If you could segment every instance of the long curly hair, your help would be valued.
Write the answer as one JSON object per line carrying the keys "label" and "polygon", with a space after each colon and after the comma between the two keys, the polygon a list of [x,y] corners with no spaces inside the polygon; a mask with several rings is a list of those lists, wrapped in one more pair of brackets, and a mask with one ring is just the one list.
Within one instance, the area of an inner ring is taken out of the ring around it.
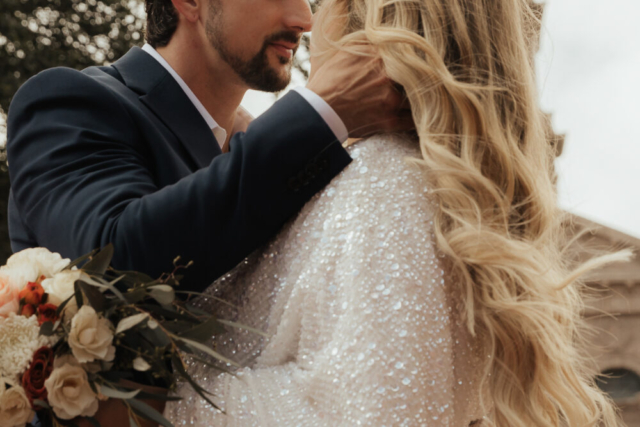
{"label": "long curly hair", "polygon": [[[557,203],[553,164],[555,153],[547,138],[546,119],[538,107],[532,55],[534,29],[540,22],[531,0],[324,0],[314,27],[314,55],[324,55],[359,43],[377,46],[387,75],[402,86],[410,103],[423,158],[413,160],[421,165],[439,208],[434,225],[439,248],[447,257],[451,274],[450,279],[463,297],[466,325],[482,346],[487,362],[481,378],[491,398],[491,423],[498,426],[617,426],[621,423],[610,399],[596,387],[591,367],[583,353],[581,275],[608,262],[626,259],[631,255],[625,251],[590,260],[584,265],[574,265],[564,251],[567,241],[563,224],[564,216]],[[335,28],[339,20],[339,37],[329,40],[327,27]],[[322,19],[331,10],[334,20]]]}

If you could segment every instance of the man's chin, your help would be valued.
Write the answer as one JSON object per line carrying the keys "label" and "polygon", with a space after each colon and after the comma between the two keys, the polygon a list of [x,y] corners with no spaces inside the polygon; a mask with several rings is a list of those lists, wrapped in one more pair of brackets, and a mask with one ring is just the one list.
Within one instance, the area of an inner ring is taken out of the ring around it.
{"label": "man's chin", "polygon": [[261,61],[253,61],[253,66],[247,67],[243,70],[235,70],[245,82],[250,89],[266,92],[278,92],[284,90],[289,84],[291,80],[292,70],[292,61],[286,61],[286,63],[282,63],[278,56],[267,53],[263,56]]}
{"label": "man's chin", "polygon": [[268,72],[264,73],[269,75],[269,77],[262,88],[257,88],[255,89],[267,92],[278,92],[284,90],[288,86],[291,81],[292,73],[292,67],[290,63],[288,64],[276,64],[271,66]]}

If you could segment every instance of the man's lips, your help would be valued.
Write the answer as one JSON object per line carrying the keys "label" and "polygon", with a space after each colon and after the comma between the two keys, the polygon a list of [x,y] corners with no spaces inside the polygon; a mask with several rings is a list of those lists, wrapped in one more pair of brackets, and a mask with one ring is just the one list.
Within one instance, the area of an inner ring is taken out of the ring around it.
{"label": "man's lips", "polygon": [[287,58],[291,58],[295,50],[297,50],[298,45],[294,43],[282,42],[273,42],[269,45],[274,48],[278,53]]}

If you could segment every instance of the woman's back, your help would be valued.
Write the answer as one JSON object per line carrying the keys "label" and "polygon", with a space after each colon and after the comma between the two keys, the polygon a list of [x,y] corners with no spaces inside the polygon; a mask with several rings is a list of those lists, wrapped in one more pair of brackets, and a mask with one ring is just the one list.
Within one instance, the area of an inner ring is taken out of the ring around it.
{"label": "woman's back", "polygon": [[453,293],[432,235],[432,206],[422,170],[406,162],[407,157],[420,158],[418,143],[399,136],[373,137],[348,149],[355,161],[304,209],[272,242],[210,288],[208,292],[236,306],[237,310],[211,299],[198,301],[201,307],[223,313],[222,317],[265,331],[270,338],[235,329],[217,340],[217,351],[247,367],[233,375],[221,374],[195,361],[189,368],[195,379],[217,396],[215,400],[228,414],[218,414],[195,394],[167,408],[168,419],[189,425],[268,426],[416,426],[466,426],[482,417],[478,375],[484,367],[459,315],[459,300]]}

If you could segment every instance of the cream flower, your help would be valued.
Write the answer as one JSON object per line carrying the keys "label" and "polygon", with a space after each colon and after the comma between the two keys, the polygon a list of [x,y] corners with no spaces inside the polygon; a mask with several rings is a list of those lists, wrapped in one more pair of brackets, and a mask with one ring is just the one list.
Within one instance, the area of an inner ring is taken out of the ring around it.
{"label": "cream flower", "polygon": [[[75,291],[74,285],[77,280],[89,277],[82,270],[73,269],[71,270],[65,270],[56,274],[51,278],[46,279],[41,283],[44,290],[49,296],[48,302],[58,306],[73,295]],[[71,299],[65,307],[64,312],[65,319],[68,319],[74,316],[78,311],[75,299]]]}
{"label": "cream flower", "polygon": [[30,248],[19,252],[11,256],[7,261],[6,265],[0,268],[0,275],[8,279],[13,288],[23,289],[28,282],[36,282],[44,275],[46,279],[52,277],[66,267],[70,263],[70,259],[63,259],[59,254],[51,252],[44,248]]}
{"label": "cream flower", "polygon": [[9,278],[6,276],[0,275],[0,317],[7,317],[11,313],[17,313],[19,308],[19,294],[20,290],[13,287],[10,282]]}
{"label": "cream flower", "polygon": [[11,380],[15,380],[28,368],[33,356],[34,352],[42,346],[50,346],[56,341],[56,337],[47,337],[39,335],[40,328],[36,316],[26,317],[12,313],[6,318],[0,318],[0,376]]}
{"label": "cream flower", "polygon": [[22,387],[10,381],[0,378],[0,426],[7,427],[22,427],[33,418],[35,414],[31,406],[24,390]]}
{"label": "cream flower", "polygon": [[68,342],[74,355],[80,363],[90,362],[97,360],[112,361],[115,356],[115,348],[112,344],[114,335],[111,323],[106,319],[98,316],[94,309],[87,305],[83,305],[73,318],[71,324],[71,330],[69,334]]}
{"label": "cream flower", "polygon": [[44,275],[47,277],[51,277],[63,269],[70,264],[70,259],[63,259],[60,254],[51,252],[45,248],[29,248],[21,251],[11,256],[7,261],[6,266],[11,268],[11,267],[27,265],[34,265],[38,268],[40,275]]}
{"label": "cream flower", "polygon": [[45,280],[41,283],[43,288],[48,295],[49,293],[49,302],[53,304],[58,305],[73,295],[75,291],[74,286],[75,282],[80,279],[83,274],[81,270],[64,270]]}
{"label": "cream flower", "polygon": [[91,388],[86,371],[81,367],[77,360],[67,356],[66,357],[58,358],[54,361],[54,368],[50,376],[44,383],[48,393],[48,401],[57,417],[67,420],[80,416],[93,416],[97,412],[99,404],[97,397]]}

